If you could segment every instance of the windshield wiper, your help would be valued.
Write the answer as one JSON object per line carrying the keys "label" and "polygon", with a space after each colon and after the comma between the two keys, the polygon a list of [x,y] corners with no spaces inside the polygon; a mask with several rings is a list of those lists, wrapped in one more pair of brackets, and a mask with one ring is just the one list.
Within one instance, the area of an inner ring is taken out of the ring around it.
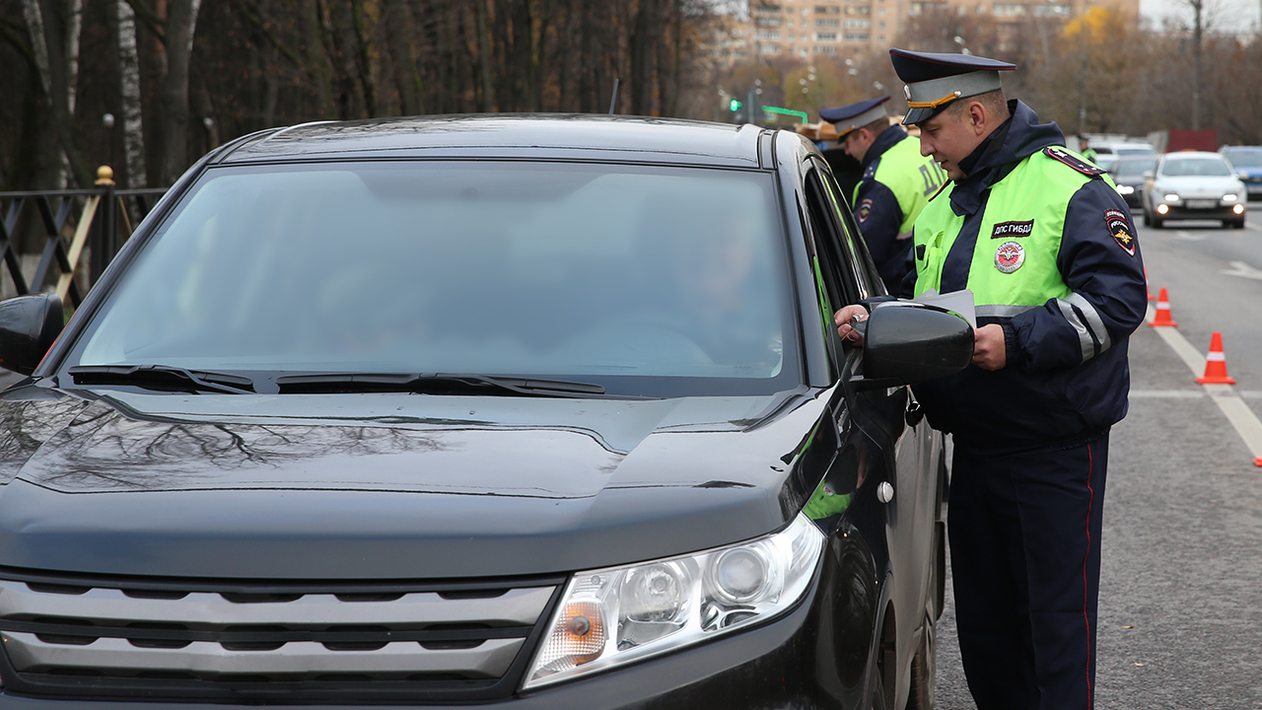
{"label": "windshield wiper", "polygon": [[255,392],[253,382],[249,377],[156,364],[142,365],[77,366],[69,368],[69,372],[77,385],[131,385],[147,389],[184,392],[210,392],[236,394]]}
{"label": "windshield wiper", "polygon": [[275,379],[281,394],[353,393],[362,392],[402,392],[453,395],[513,394],[531,396],[576,397],[603,395],[606,388],[597,384],[559,380],[481,375],[405,373],[324,373],[282,376]]}

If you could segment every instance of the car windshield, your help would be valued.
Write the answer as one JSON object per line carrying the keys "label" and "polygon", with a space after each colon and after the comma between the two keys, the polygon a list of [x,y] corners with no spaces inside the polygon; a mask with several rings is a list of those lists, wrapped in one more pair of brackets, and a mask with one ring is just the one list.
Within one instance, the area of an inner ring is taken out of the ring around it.
{"label": "car windshield", "polygon": [[154,364],[220,372],[447,373],[546,377],[604,384],[612,394],[770,393],[798,385],[793,332],[784,239],[771,177],[764,173],[681,168],[531,163],[398,162],[211,169],[149,242],[88,328],[72,365]]}
{"label": "car windshield", "polygon": [[1250,150],[1247,149],[1243,150],[1229,150],[1225,152],[1225,156],[1231,164],[1237,169],[1262,167],[1262,149],[1256,149]]}
{"label": "car windshield", "polygon": [[1110,171],[1116,178],[1137,178],[1142,177],[1144,173],[1149,172],[1154,170],[1157,162],[1156,158],[1149,159],[1137,158],[1128,158],[1119,160],[1115,163]]}
{"label": "car windshield", "polygon": [[1169,158],[1164,163],[1162,169],[1162,175],[1173,177],[1198,176],[1230,176],[1232,172],[1224,160],[1216,158]]}
{"label": "car windshield", "polygon": [[1127,146],[1125,147],[1119,147],[1116,149],[1116,153],[1121,156],[1148,155],[1155,155],[1155,150],[1148,146]]}

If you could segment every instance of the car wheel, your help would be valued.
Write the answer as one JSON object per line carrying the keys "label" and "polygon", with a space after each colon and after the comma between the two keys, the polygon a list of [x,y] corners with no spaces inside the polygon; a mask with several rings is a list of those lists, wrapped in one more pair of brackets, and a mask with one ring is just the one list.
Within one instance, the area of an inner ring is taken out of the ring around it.
{"label": "car wheel", "polygon": [[1241,219],[1235,221],[1230,224],[1233,229],[1245,229],[1245,220]]}
{"label": "car wheel", "polygon": [[1162,229],[1165,221],[1155,216],[1153,216],[1149,221],[1153,228]]}
{"label": "car wheel", "polygon": [[1147,227],[1151,225],[1151,220],[1150,215],[1147,209],[1142,210],[1142,218],[1143,226]]}
{"label": "car wheel", "polygon": [[920,645],[911,663],[911,678],[907,710],[932,710],[934,703],[936,663],[936,650],[934,624],[931,614],[926,614],[923,633]]}

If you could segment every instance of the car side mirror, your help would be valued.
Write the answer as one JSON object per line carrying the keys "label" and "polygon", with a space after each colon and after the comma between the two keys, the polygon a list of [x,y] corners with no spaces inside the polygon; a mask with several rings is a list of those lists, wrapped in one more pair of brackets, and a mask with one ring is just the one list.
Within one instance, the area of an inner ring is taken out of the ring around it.
{"label": "car side mirror", "polygon": [[17,297],[0,302],[0,366],[25,375],[31,375],[64,327],[64,313],[61,299],[56,294],[41,293]]}
{"label": "car side mirror", "polygon": [[865,325],[862,376],[851,381],[860,389],[913,384],[956,374],[971,364],[974,350],[973,328],[962,316],[934,306],[905,302],[893,302],[875,307]]}

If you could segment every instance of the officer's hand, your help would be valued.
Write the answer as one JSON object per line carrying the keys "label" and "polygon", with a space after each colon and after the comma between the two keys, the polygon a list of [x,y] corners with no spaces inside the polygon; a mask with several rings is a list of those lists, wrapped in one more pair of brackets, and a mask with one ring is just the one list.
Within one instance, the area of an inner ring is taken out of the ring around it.
{"label": "officer's hand", "polygon": [[975,348],[972,363],[984,369],[993,371],[1003,368],[1006,364],[1006,346],[1003,328],[998,324],[989,324],[975,330]]}
{"label": "officer's hand", "polygon": [[860,320],[865,320],[868,316],[868,310],[860,305],[853,305],[842,308],[834,314],[834,321],[842,340],[856,345],[862,343],[864,337],[849,325],[852,318],[858,316]]}

